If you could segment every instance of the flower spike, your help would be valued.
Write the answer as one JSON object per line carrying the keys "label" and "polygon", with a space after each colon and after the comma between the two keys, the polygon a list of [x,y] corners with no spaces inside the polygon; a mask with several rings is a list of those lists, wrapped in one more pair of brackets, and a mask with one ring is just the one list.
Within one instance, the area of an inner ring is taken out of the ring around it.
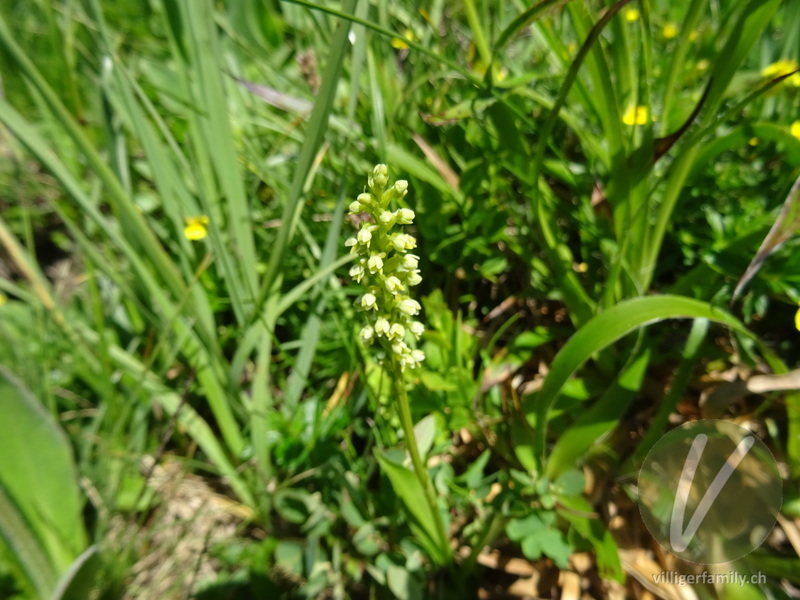
{"label": "flower spike", "polygon": [[408,290],[422,281],[418,267],[419,256],[406,252],[416,248],[416,239],[411,235],[395,229],[399,226],[412,224],[415,217],[413,210],[404,207],[392,212],[391,205],[405,197],[408,192],[408,182],[400,179],[388,187],[388,167],[379,163],[368,176],[368,191],[359,195],[349,206],[350,214],[366,213],[373,219],[362,221],[357,234],[347,240],[346,245],[357,258],[356,264],[350,269],[350,276],[365,287],[365,291],[356,301],[356,305],[365,315],[367,322],[359,336],[364,343],[371,344],[377,341],[384,351],[378,355],[394,358],[402,368],[416,368],[425,358],[424,353],[408,344],[419,340],[424,331],[423,323],[412,319],[421,309],[420,304],[408,295]]}

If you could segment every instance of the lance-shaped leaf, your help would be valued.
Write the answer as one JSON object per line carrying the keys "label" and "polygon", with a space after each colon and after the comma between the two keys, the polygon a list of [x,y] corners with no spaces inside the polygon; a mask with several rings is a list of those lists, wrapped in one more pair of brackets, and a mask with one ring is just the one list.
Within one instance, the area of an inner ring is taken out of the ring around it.
{"label": "lance-shaped leaf", "polygon": [[731,305],[736,300],[745,286],[755,275],[764,263],[767,257],[780,247],[783,243],[792,237],[800,227],[800,177],[798,177],[791,189],[785,201],[782,209],[777,219],[741,278],[737,284],[731,300]]}

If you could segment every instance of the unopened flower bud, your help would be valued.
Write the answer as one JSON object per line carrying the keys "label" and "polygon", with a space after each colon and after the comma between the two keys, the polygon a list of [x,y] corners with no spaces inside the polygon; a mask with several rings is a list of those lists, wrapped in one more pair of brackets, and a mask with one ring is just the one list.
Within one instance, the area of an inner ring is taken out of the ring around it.
{"label": "unopened flower bud", "polygon": [[381,192],[386,185],[388,178],[388,167],[384,164],[379,164],[374,168],[369,180],[369,187],[373,189],[374,192]]}

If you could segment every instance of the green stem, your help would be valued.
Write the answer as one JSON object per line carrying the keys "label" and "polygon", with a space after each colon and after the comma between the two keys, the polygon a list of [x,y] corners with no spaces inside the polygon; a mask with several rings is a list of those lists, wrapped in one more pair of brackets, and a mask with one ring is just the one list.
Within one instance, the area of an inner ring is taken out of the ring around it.
{"label": "green stem", "polygon": [[396,358],[392,357],[392,368],[398,401],[401,424],[404,434],[408,451],[410,455],[415,473],[425,491],[425,495],[436,524],[438,530],[437,537],[444,555],[448,557],[448,563],[452,557],[448,535],[438,508],[435,490],[421,459],[416,441],[410,404],[405,386],[405,381],[402,370]]}
{"label": "green stem", "polygon": [[473,0],[464,0],[464,5],[468,22],[472,30],[475,43],[481,58],[487,69],[491,68],[492,54],[483,32],[481,25],[480,19]]}

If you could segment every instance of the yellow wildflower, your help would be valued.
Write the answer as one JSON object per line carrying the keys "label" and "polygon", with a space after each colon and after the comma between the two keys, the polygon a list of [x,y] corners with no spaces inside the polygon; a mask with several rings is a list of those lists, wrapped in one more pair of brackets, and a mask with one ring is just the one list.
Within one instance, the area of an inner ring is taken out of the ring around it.
{"label": "yellow wildflower", "polygon": [[795,326],[798,331],[800,331],[800,308],[798,308],[798,310],[795,315]]}
{"label": "yellow wildflower", "polygon": [[7,296],[2,292],[0,292],[0,307],[1,307],[7,303]]}
{"label": "yellow wildflower", "polygon": [[406,41],[415,41],[416,37],[411,29],[406,28],[403,33],[405,39],[396,37],[392,38],[391,43],[392,47],[396,49],[408,49],[409,47]]}
{"label": "yellow wildflower", "polygon": [[800,140],[800,120],[796,120],[791,124],[790,129],[790,134],[799,140]]}
{"label": "yellow wildflower", "polygon": [[635,106],[637,107],[629,106],[626,110],[622,118],[623,123],[630,126],[637,125],[642,125],[648,122],[648,109],[644,106]]}
{"label": "yellow wildflower", "polygon": [[748,144],[751,146],[755,146],[758,144],[759,140],[757,137],[753,137],[749,139]]}
{"label": "yellow wildflower", "polygon": [[702,59],[697,63],[696,68],[699,71],[704,71],[708,69],[710,65],[710,62],[706,59]]}
{"label": "yellow wildflower", "polygon": [[185,223],[184,234],[187,239],[193,241],[203,240],[207,235],[207,229],[206,227],[209,221],[208,216],[198,216],[194,217],[188,217],[184,219]]}
{"label": "yellow wildflower", "polygon": [[[773,79],[798,70],[800,67],[797,62],[791,59],[781,59],[769,65],[762,70],[762,77]],[[784,82],[795,87],[800,87],[800,73],[796,73],[788,78]]]}
{"label": "yellow wildflower", "polygon": [[665,39],[671,39],[675,38],[678,34],[678,30],[677,26],[673,23],[668,23],[663,27],[662,34]]}
{"label": "yellow wildflower", "polygon": [[639,19],[639,11],[634,8],[630,8],[625,11],[624,15],[626,22],[633,23]]}

